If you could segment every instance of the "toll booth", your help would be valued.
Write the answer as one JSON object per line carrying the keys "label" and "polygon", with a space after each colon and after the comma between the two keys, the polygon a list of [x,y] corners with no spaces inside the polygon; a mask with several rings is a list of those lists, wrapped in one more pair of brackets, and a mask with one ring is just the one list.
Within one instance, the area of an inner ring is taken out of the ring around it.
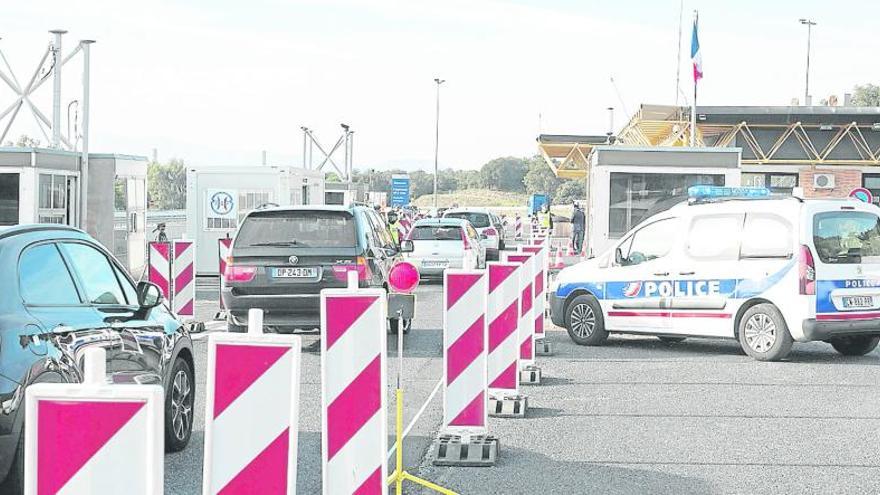
{"label": "toll booth", "polygon": [[[78,227],[86,231],[114,253],[132,274],[137,275],[145,264],[145,226],[147,159],[141,156],[89,153],[87,198],[82,197],[82,153],[54,149],[2,147],[0,151],[0,226],[34,223],[48,223]],[[82,221],[83,208],[86,208],[85,226]]]}
{"label": "toll booth", "polygon": [[257,208],[268,205],[323,205],[325,196],[323,171],[291,167],[266,166],[242,167],[221,166],[188,168],[187,172],[186,219],[188,237],[196,241],[196,252],[195,263],[196,275],[219,275],[218,239],[226,237],[232,237],[245,215]]}
{"label": "toll booth", "polygon": [[603,252],[634,227],[647,218],[687,199],[687,188],[694,185],[739,186],[741,178],[740,162],[741,150],[736,148],[640,147],[603,145],[593,147],[587,171],[587,190],[588,202],[586,243],[590,254],[597,255]]}

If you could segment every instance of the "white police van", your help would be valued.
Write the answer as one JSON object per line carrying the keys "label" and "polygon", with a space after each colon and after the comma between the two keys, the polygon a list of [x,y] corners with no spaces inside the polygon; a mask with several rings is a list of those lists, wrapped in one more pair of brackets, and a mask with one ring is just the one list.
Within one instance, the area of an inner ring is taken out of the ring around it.
{"label": "white police van", "polygon": [[767,189],[696,186],[689,189],[690,199],[642,222],[603,255],[560,271],[550,295],[552,321],[566,328],[572,340],[581,345],[600,345],[610,332],[652,334],[669,343],[689,337],[737,338],[745,352],[757,360],[778,360],[787,357],[793,342],[826,341],[844,355],[862,355],[874,350],[880,338],[880,208],[854,200],[804,200],[793,197],[773,197]]}

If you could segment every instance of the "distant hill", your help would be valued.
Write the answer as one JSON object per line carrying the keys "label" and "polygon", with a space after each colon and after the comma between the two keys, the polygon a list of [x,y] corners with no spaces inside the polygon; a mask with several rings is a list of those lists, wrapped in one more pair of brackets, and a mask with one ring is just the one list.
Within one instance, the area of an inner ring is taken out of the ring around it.
{"label": "distant hill", "polygon": [[[527,203],[527,195],[524,193],[518,193],[501,191],[497,191],[486,189],[465,189],[454,192],[438,194],[437,201],[438,207],[450,207],[454,204],[461,206],[514,207],[525,207]],[[413,204],[419,207],[433,207],[433,194],[426,194],[414,200]]]}

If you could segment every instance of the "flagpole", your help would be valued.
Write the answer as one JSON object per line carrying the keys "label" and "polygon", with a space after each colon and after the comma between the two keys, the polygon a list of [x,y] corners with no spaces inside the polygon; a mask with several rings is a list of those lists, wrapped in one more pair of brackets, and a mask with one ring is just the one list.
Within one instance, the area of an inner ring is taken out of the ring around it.
{"label": "flagpole", "polygon": [[[691,148],[696,146],[696,115],[697,93],[697,89],[698,79],[695,74],[693,79],[694,91],[694,96],[692,104],[691,117],[691,123],[690,144]],[[694,10],[694,30],[697,31],[698,21],[698,11]]]}

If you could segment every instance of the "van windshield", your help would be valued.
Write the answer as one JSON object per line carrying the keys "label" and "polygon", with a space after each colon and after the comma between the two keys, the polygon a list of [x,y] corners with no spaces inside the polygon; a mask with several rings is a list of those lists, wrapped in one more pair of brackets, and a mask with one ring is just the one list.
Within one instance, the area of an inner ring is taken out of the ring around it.
{"label": "van windshield", "polygon": [[476,228],[485,228],[490,226],[489,218],[488,214],[475,212],[453,212],[444,214],[444,218],[454,218],[467,220]]}
{"label": "van windshield", "polygon": [[880,263],[880,218],[876,215],[868,212],[846,211],[836,211],[816,214],[813,220],[813,240],[818,255],[822,262],[841,264]]}
{"label": "van windshield", "polygon": [[461,228],[457,226],[417,226],[413,231],[411,235],[411,239],[414,240],[457,241],[462,241],[462,235]]}
{"label": "van windshield", "polygon": [[235,248],[268,246],[289,247],[356,247],[355,220],[350,213],[342,211],[301,210],[293,211],[277,211],[255,212],[248,216],[242,224],[236,238]]}

